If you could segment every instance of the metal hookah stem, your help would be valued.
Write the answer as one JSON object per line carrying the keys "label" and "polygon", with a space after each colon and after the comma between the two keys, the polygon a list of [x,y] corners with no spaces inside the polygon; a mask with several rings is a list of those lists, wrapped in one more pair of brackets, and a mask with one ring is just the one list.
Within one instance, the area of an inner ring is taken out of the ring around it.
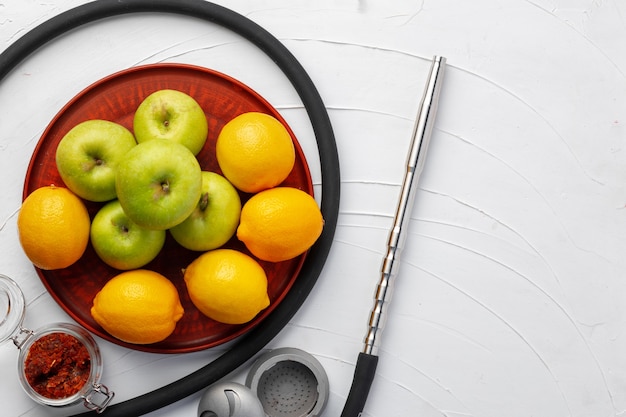
{"label": "metal hookah stem", "polygon": [[388,305],[390,301],[395,278],[398,273],[400,254],[404,246],[409,221],[419,178],[424,166],[425,158],[434,123],[445,65],[447,59],[439,56],[434,56],[427,83],[419,108],[414,128],[407,162],[405,175],[392,228],[389,236],[387,253],[383,260],[380,280],[376,290],[375,301],[368,323],[368,330],[363,351],[359,353],[350,390],[340,417],[361,417],[376,371],[378,360],[378,350],[380,343],[380,336],[385,324]]}
{"label": "metal hookah stem", "polygon": [[392,294],[395,280],[400,264],[399,260],[406,240],[408,226],[414,202],[420,175],[423,169],[436,114],[446,60],[444,57],[434,56],[426,87],[418,112],[418,116],[415,123],[404,178],[392,228],[388,239],[387,252],[382,262],[381,275],[374,298],[375,302],[369,318],[367,335],[365,341],[363,353],[371,355],[377,355],[380,343],[380,336],[385,325],[388,307]]}

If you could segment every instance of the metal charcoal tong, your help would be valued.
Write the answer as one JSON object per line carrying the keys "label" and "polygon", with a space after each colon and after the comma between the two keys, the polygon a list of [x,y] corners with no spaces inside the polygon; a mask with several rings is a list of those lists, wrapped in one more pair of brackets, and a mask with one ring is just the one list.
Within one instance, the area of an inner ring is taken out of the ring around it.
{"label": "metal charcoal tong", "polygon": [[406,170],[392,228],[389,236],[386,255],[383,259],[380,278],[374,299],[374,305],[369,318],[368,329],[363,348],[358,357],[351,388],[342,413],[340,417],[356,417],[360,416],[365,404],[375,374],[378,361],[378,351],[380,344],[380,336],[385,325],[388,306],[392,295],[394,283],[400,264],[399,259],[406,240],[408,224],[411,214],[420,175],[423,169],[437,110],[443,76],[446,63],[446,58],[439,56],[434,56],[423,97],[419,109],[412,136],[407,162]]}

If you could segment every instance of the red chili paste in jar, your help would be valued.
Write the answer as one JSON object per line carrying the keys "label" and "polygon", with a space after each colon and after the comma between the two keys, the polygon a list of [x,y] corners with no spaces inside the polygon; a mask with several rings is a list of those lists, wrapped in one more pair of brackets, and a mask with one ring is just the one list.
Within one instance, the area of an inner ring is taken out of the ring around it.
{"label": "red chili paste in jar", "polygon": [[29,384],[38,394],[51,399],[59,399],[68,397],[76,393],[84,386],[90,375],[91,362],[89,352],[82,342],[75,337],[66,333],[56,332],[41,337],[31,345],[24,364],[24,374]]}

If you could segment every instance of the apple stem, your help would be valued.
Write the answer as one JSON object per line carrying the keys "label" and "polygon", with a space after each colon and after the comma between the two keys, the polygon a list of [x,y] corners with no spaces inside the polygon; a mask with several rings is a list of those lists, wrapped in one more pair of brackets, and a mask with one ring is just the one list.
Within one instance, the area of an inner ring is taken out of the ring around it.
{"label": "apple stem", "polygon": [[201,211],[205,211],[208,206],[209,201],[209,197],[207,192],[206,192],[201,195],[201,196],[199,204],[199,208]]}

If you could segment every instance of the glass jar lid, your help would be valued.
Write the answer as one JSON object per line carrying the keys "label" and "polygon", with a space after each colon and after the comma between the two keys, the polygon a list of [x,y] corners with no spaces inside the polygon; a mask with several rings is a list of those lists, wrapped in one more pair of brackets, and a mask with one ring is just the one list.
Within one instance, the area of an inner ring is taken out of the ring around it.
{"label": "glass jar lid", "polygon": [[0,344],[10,339],[17,333],[22,324],[25,313],[25,298],[20,288],[15,281],[4,275],[0,274]]}

